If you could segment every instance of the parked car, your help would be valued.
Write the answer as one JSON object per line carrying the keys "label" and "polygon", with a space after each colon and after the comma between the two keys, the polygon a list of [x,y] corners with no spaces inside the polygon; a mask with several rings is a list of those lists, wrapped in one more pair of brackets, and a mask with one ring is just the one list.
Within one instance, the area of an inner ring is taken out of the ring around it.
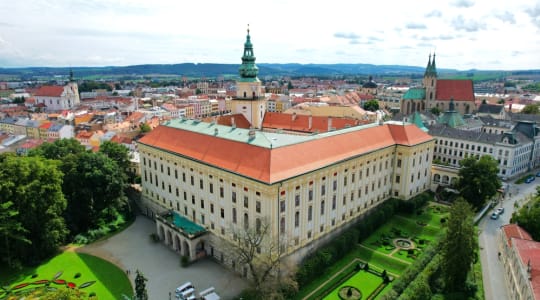
{"label": "parked car", "polygon": [[531,177],[527,177],[525,181],[525,183],[528,183],[526,184],[530,183],[535,180],[535,177],[533,176],[529,176]]}
{"label": "parked car", "polygon": [[538,172],[537,174],[536,172],[536,177],[540,177],[540,172]]}
{"label": "parked car", "polygon": [[490,218],[494,220],[498,219],[499,215],[497,212],[493,212],[490,217]]}
{"label": "parked car", "polygon": [[504,213],[504,208],[502,207],[498,207],[500,208],[497,208],[496,212],[500,215]]}

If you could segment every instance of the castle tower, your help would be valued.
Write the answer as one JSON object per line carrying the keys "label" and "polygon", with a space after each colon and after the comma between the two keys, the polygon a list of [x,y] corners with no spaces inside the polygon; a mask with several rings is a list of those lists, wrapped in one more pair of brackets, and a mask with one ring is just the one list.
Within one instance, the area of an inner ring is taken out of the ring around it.
{"label": "castle tower", "polygon": [[244,44],[244,50],[242,58],[242,63],[239,69],[240,78],[237,82],[236,87],[237,90],[235,99],[232,99],[232,113],[242,113],[244,116],[250,123],[253,128],[261,128],[266,108],[266,99],[262,87],[261,82],[258,78],[258,68],[255,64],[256,57],[254,56],[253,47],[251,42],[249,26],[248,26],[246,40]]}
{"label": "castle tower", "polygon": [[435,52],[432,59],[430,54],[427,67],[424,74],[423,85],[425,89],[425,98],[427,105],[427,109],[431,109],[435,106],[436,94],[437,79],[437,75],[435,59]]}

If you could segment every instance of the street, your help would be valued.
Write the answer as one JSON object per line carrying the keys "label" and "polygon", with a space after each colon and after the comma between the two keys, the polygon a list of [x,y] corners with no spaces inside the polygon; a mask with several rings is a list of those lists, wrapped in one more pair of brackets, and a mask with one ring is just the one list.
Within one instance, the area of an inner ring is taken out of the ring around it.
{"label": "street", "polygon": [[480,256],[482,265],[482,269],[485,299],[509,299],[507,288],[505,282],[504,273],[504,269],[498,257],[499,249],[498,243],[500,227],[508,223],[515,208],[514,205],[517,202],[521,206],[527,197],[536,193],[536,187],[540,182],[540,178],[536,178],[536,180],[528,184],[525,183],[517,185],[509,182],[508,191],[506,196],[501,203],[504,209],[504,213],[495,220],[489,218],[491,214],[499,205],[488,211],[479,224],[480,236],[479,234]]}

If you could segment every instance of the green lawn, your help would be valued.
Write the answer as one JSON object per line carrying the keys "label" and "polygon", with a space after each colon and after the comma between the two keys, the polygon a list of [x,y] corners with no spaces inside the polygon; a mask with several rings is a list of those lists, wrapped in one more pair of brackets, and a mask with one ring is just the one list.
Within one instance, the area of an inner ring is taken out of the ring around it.
{"label": "green lawn", "polygon": [[332,292],[323,299],[328,300],[339,299],[338,293],[342,286],[351,286],[355,287],[361,291],[362,295],[362,299],[367,298],[384,280],[380,277],[368,272],[362,270],[358,272],[344,283],[342,284]]}
{"label": "green lawn", "polygon": [[[123,271],[114,265],[102,259],[86,254],[71,252],[63,252],[36,268],[27,268],[14,274],[10,274],[11,282],[1,286],[8,286],[12,288],[23,283],[31,283],[40,280],[53,280],[56,275],[62,272],[58,279],[63,280],[67,283],[74,283],[76,287],[94,281],[96,282],[82,289],[88,295],[94,292],[99,299],[121,299],[122,294],[132,296],[133,292],[131,284],[128,278]],[[51,283],[50,287],[65,287],[66,285]],[[30,285],[20,290],[44,286],[42,285]],[[3,273],[4,281],[8,276]],[[77,273],[80,273],[80,277],[75,278]],[[36,278],[32,278],[33,274],[37,274]]]}
{"label": "green lawn", "polygon": [[400,274],[410,265],[406,263],[385,255],[381,253],[370,250],[359,246],[356,251],[354,251],[356,257],[363,261],[367,262],[371,265],[378,267],[378,269],[384,270],[384,269],[391,273],[396,274]]}

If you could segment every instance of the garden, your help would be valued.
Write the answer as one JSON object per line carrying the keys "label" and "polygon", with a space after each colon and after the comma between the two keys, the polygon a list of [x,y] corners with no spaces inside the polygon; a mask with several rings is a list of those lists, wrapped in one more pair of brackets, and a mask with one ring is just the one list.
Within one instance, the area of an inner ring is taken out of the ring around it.
{"label": "garden", "polygon": [[3,285],[0,289],[0,299],[4,300],[13,299],[19,299],[25,295],[35,292],[41,289],[53,290],[62,289],[69,289],[84,295],[86,299],[121,299],[122,295],[132,296],[133,292],[129,279],[123,271],[111,263],[94,256],[82,253],[78,253],[71,251],[66,251],[45,262],[37,268],[25,268],[19,271],[14,271],[4,270],[0,272],[0,281],[4,283],[9,281],[9,285]]}
{"label": "garden", "polygon": [[426,205],[417,209],[413,209],[408,213],[400,212],[391,217],[368,236],[350,252],[326,270],[328,275],[317,279],[301,289],[297,299],[379,299],[394,285],[394,280],[399,278],[414,262],[424,254],[424,250],[429,249],[430,245],[435,245],[439,239],[448,215],[448,207],[430,202]]}

